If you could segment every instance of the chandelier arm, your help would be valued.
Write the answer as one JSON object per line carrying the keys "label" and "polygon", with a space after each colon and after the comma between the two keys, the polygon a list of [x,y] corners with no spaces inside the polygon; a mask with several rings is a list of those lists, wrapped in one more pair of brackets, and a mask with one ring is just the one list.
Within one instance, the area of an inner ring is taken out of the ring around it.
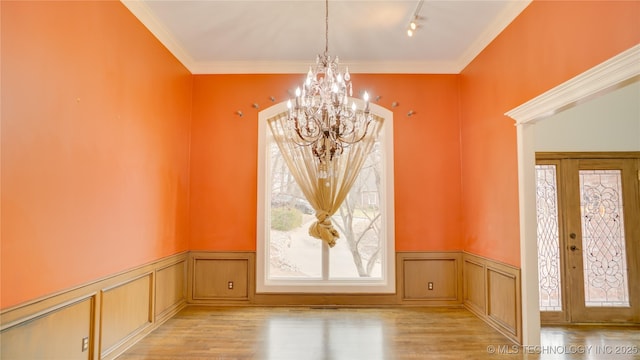
{"label": "chandelier arm", "polygon": [[349,140],[345,138],[341,137],[339,137],[339,141],[344,143],[350,145],[357,143],[363,140],[368,133],[369,127],[371,123],[371,119],[369,118],[365,124],[365,127],[363,132],[361,136],[354,140]]}
{"label": "chandelier arm", "polygon": [[[352,110],[345,107],[341,108],[338,108],[335,114],[336,122],[335,127],[331,134],[331,138],[335,141],[344,141],[352,143],[360,141],[363,137],[352,140],[347,140],[355,137],[358,127],[357,125],[359,114]],[[367,133],[369,125],[372,119],[371,119],[370,115],[361,114],[364,115],[362,123],[365,127],[363,135]]]}
{"label": "chandelier arm", "polygon": [[311,107],[310,105],[310,107],[303,109],[303,111],[304,115],[307,120],[311,119],[313,121],[318,125],[320,125],[322,121],[318,120],[318,116],[321,115],[322,111],[322,106],[315,106]]}
{"label": "chandelier arm", "polygon": [[306,129],[301,128],[297,116],[294,116],[290,119],[293,120],[293,130],[296,135],[304,142],[313,142],[317,140],[322,134],[321,130],[318,126],[317,122],[313,121],[314,126],[315,130],[310,128],[308,124],[309,124],[308,117],[305,116],[307,123]]}
{"label": "chandelier arm", "polygon": [[295,130],[295,134],[297,135],[297,138],[294,137],[293,139],[296,143],[300,144],[309,143],[313,143],[317,141],[317,140],[321,138],[321,133],[313,134],[304,134],[299,130]]}
{"label": "chandelier arm", "polygon": [[303,131],[299,129],[295,129],[294,132],[297,136],[300,141],[304,143],[312,143],[317,141],[322,137],[322,133],[321,131],[313,132],[303,132]]}
{"label": "chandelier arm", "polygon": [[316,143],[322,137],[318,137],[314,139],[308,139],[303,137],[298,133],[295,134],[298,136],[290,136],[291,141],[296,145],[299,146],[310,146]]}

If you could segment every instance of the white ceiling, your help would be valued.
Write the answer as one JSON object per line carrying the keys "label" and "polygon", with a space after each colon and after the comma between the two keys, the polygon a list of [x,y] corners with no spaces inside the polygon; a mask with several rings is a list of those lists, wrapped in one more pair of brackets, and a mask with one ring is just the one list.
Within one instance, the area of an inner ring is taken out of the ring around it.
{"label": "white ceiling", "polygon": [[[206,0],[197,1],[179,0],[121,0],[140,21],[194,74],[221,73],[304,73],[325,48],[325,2],[321,0],[298,0],[280,1],[258,0]],[[531,0],[443,0],[439,1],[371,0],[329,0],[329,55],[339,55],[342,64],[349,66],[352,73],[458,73],[529,4]],[[418,29],[412,38],[405,34],[409,23],[419,8]]]}

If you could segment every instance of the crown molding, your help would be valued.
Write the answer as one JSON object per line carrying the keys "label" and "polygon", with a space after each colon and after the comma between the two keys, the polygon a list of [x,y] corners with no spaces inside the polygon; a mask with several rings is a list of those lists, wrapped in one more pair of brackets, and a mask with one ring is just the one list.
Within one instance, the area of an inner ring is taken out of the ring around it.
{"label": "crown molding", "polygon": [[159,21],[149,8],[143,1],[135,0],[120,0],[129,10],[176,58],[179,61],[191,72],[195,63],[191,56],[188,53],[173,36],[169,30]]}
{"label": "crown molding", "polygon": [[565,82],[504,114],[516,120],[516,126],[540,120],[587,100],[598,94],[640,77],[640,43],[632,47],[604,62]]}
{"label": "crown molding", "polygon": [[[190,69],[193,74],[287,74],[296,73],[305,74],[313,63],[310,59],[310,61],[238,61],[222,62],[194,63]],[[458,67],[454,64],[450,62],[364,62],[366,61],[356,62],[341,61],[341,66],[348,67],[351,73],[365,73],[380,74],[384,73],[407,74],[455,74],[459,73]]]}
{"label": "crown molding", "polygon": [[456,73],[460,73],[469,64],[473,61],[478,54],[479,54],[527,7],[528,7],[532,0],[518,0],[514,1],[510,1],[505,8],[488,27],[484,30],[467,50],[463,54],[457,61],[457,69]]}

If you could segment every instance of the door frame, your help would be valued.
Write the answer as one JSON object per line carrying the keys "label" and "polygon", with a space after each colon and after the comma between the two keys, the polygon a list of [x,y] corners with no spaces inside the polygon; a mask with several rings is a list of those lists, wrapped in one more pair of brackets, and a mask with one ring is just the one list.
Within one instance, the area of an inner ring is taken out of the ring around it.
{"label": "door frame", "polygon": [[624,85],[640,76],[640,69],[637,65],[640,61],[640,43],[605,61],[598,65],[514,108],[504,114],[516,121],[519,205],[520,239],[522,319],[522,342],[527,345],[540,345],[540,321],[537,258],[536,201],[535,192],[536,185],[535,172],[535,123],[563,110]]}

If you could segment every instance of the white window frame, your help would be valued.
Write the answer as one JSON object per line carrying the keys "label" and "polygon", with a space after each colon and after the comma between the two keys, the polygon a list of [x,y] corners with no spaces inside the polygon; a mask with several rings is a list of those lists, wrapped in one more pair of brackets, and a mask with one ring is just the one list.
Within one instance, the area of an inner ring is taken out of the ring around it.
{"label": "white window frame", "polygon": [[[273,138],[267,124],[267,119],[287,111],[286,102],[281,102],[258,113],[258,161],[257,222],[256,293],[396,293],[395,268],[394,184],[393,143],[393,113],[389,110],[375,104],[370,104],[370,112],[385,119],[379,135],[379,140],[382,144],[383,152],[382,162],[384,175],[381,182],[384,194],[381,198],[382,228],[381,234],[385,237],[385,248],[383,254],[384,259],[380,279],[368,279],[364,278],[354,279],[317,280],[313,279],[267,279],[268,253],[265,247],[270,231],[270,225],[269,221],[270,211],[271,179],[267,177],[267,169],[270,169],[270,158],[267,150]],[[362,102],[358,99],[352,99],[362,108]],[[330,251],[327,245],[323,243],[323,251]]]}

